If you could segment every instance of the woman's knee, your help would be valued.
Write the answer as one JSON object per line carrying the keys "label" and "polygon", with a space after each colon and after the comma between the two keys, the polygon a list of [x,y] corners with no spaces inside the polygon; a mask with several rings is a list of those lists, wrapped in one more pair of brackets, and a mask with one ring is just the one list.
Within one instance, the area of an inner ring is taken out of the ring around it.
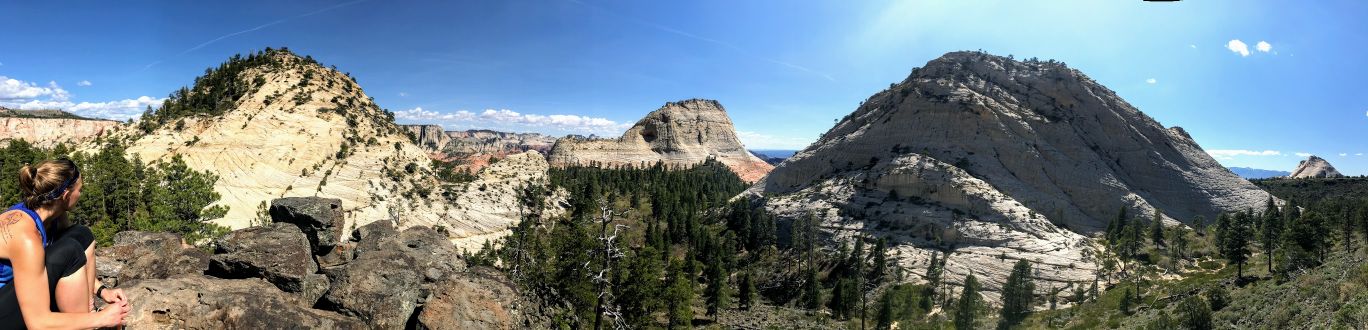
{"label": "woman's knee", "polygon": [[82,250],[89,248],[94,242],[95,238],[92,231],[86,226],[78,224],[69,227],[61,233],[59,239],[70,239],[76,241],[82,248]]}

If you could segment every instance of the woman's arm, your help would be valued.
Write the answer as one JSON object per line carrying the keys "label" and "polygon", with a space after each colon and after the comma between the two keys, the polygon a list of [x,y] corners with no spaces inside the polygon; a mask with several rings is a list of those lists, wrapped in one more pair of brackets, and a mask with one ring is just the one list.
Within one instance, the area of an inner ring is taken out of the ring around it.
{"label": "woman's arm", "polygon": [[104,311],[92,313],[59,313],[50,311],[51,297],[48,290],[48,277],[44,261],[45,255],[37,229],[32,221],[4,221],[0,224],[6,232],[14,234],[6,236],[5,243],[13,269],[15,289],[22,315],[28,327],[32,329],[89,329],[115,326],[121,323],[126,311],[121,308],[112,306]]}

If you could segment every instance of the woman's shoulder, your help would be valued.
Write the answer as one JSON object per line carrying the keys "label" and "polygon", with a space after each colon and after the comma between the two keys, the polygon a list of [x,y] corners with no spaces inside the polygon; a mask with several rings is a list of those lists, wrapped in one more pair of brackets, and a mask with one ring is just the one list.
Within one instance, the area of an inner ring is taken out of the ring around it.
{"label": "woman's shoulder", "polygon": [[31,236],[33,238],[39,238],[36,221],[27,213],[19,210],[7,210],[0,214],[0,237],[1,243],[7,243],[17,235]]}

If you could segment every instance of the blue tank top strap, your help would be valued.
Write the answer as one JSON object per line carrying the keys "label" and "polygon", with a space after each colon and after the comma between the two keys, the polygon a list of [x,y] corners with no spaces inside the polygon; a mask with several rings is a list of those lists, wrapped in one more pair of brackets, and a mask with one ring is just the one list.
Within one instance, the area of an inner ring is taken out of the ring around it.
{"label": "blue tank top strap", "polygon": [[20,202],[15,205],[9,208],[9,210],[19,210],[24,212],[30,216],[33,219],[42,239],[43,244],[46,248],[49,242],[42,221],[41,217],[34,211],[25,206],[23,202]]}
{"label": "blue tank top strap", "polygon": [[[49,243],[41,218],[36,212],[28,208],[21,202],[6,210],[19,210],[24,212],[30,216],[33,220],[39,233],[42,238],[43,246],[46,247]],[[10,260],[4,259],[0,259],[0,287],[4,287],[13,281],[13,269]]]}

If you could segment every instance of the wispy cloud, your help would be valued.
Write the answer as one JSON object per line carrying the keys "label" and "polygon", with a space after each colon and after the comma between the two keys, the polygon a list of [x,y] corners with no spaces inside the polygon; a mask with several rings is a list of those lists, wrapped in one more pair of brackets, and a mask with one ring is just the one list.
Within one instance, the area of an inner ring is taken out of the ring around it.
{"label": "wispy cloud", "polygon": [[170,58],[158,60],[143,67],[143,71],[163,62],[166,60],[176,58],[223,40],[236,36],[252,32],[293,20],[314,15],[359,3],[369,0],[355,0],[349,2],[341,3],[306,13],[277,20],[263,24],[247,29],[226,34],[201,43],[178,53]]}
{"label": "wispy cloud", "polygon": [[836,80],[829,74],[800,65],[763,56],[757,54],[732,43],[716,39],[706,37],[658,24],[618,14],[604,8],[577,0],[567,0],[567,1],[607,13],[620,19],[639,25],[692,39],[717,45],[731,50],[748,57],[778,65],[802,72],[819,76],[829,81],[835,82]]}
{"label": "wispy cloud", "polygon": [[1342,157],[1349,155],[1346,153],[1339,153],[1338,155]]}
{"label": "wispy cloud", "polygon": [[86,87],[86,86],[90,86],[93,84],[88,80],[82,80],[77,83],[77,86]]}
{"label": "wispy cloud", "polygon": [[1313,155],[1314,154],[1303,152],[1296,152],[1295,155],[1299,157],[1309,157]]}
{"label": "wispy cloud", "polygon": [[441,124],[445,126],[454,126],[478,128],[486,128],[493,126],[526,130],[542,130],[547,129],[578,134],[619,135],[632,125],[603,118],[563,114],[542,115],[538,114],[526,114],[506,109],[487,109],[478,113],[465,110],[450,112],[433,111],[417,107],[412,109],[396,111],[394,117],[411,121]]}
{"label": "wispy cloud", "polygon": [[1228,41],[1226,48],[1237,54],[1241,55],[1242,57],[1246,57],[1250,55],[1250,52],[1247,45],[1243,42],[1237,39]]}
{"label": "wispy cloud", "polygon": [[1146,83],[1151,84],[1155,84],[1157,83],[1157,79],[1153,78],[1150,78],[1146,80]]}

